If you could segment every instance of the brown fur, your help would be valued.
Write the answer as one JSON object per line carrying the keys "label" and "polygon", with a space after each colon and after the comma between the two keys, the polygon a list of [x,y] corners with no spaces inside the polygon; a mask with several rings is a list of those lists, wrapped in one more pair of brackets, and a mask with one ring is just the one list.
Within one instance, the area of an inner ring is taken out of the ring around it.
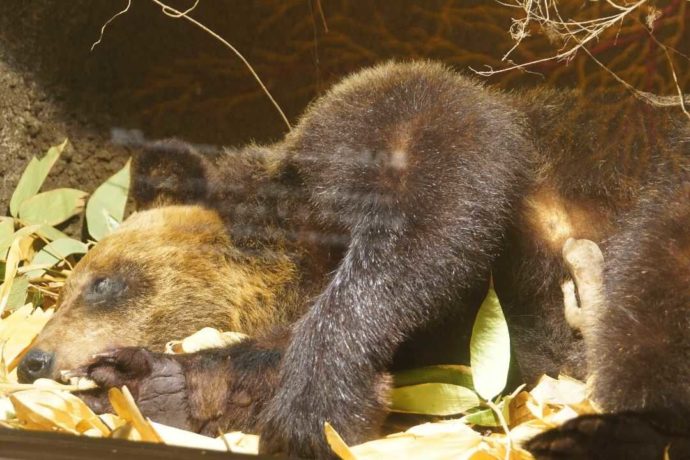
{"label": "brown fur", "polygon": [[[206,326],[254,334],[274,325],[294,321],[298,303],[295,287],[299,278],[295,265],[287,256],[272,251],[270,257],[260,251],[251,255],[238,251],[227,236],[225,224],[216,212],[194,205],[165,207],[139,212],[128,218],[115,233],[103,239],[77,264],[61,293],[58,310],[33,346],[56,355],[51,375],[57,379],[61,370],[73,369],[89,358],[83,353],[89,349],[92,353],[112,348],[147,344],[152,350],[161,351],[167,341],[184,337]],[[128,294],[109,305],[98,307],[85,300],[85,292],[96,279],[113,276],[126,276]]]}
{"label": "brown fur", "polygon": [[567,238],[581,238],[600,241],[612,231],[612,225],[607,214],[595,204],[589,204],[585,200],[565,199],[553,187],[541,186],[525,197],[524,201],[523,218],[528,225],[527,231],[532,232],[535,238],[544,244],[546,250],[559,254]]}
{"label": "brown fur", "polygon": [[[650,109],[632,98],[582,97],[577,92],[540,90],[517,94],[501,93],[432,63],[386,64],[350,76],[311,106],[293,132],[277,145],[225,152],[211,163],[177,143],[168,146],[182,154],[146,156],[151,172],[134,185],[153,203],[187,202],[216,208],[240,254],[288,254],[301,278],[296,311],[307,312],[293,327],[291,340],[267,350],[255,341],[196,355],[184,372],[194,387],[186,392],[194,417],[213,417],[203,423],[233,422],[218,413],[247,415],[262,431],[262,449],[306,456],[329,456],[321,429],[327,420],[351,443],[369,438],[386,409],[378,392],[380,378],[409,338],[437,326],[441,336],[462,337],[449,318],[471,321],[477,296],[491,272],[507,316],[520,369],[529,381],[545,372],[595,376],[595,391],[610,399],[610,408],[682,410],[689,406],[686,381],[685,353],[686,298],[670,299],[667,288],[684,289],[685,271],[676,272],[668,260],[686,252],[687,207],[665,206],[676,197],[690,167],[687,123],[668,111]],[[597,340],[587,343],[565,322],[560,284],[567,275],[559,247],[567,237],[593,238],[614,261],[607,267],[609,304],[594,330]],[[91,364],[92,376],[103,371],[105,383],[121,382],[115,362],[126,370],[131,351]],[[242,382],[267,384],[271,400],[254,397]],[[639,362],[647,367],[640,386],[619,387],[618,381],[634,382]],[[657,363],[672,349],[681,357],[662,366]],[[168,370],[169,358],[152,356],[150,362]],[[632,235],[637,231],[645,236],[639,247]],[[660,387],[668,397],[649,398]],[[186,171],[201,174],[184,182]],[[669,236],[673,244],[659,246]],[[152,383],[146,374],[141,385]]]}

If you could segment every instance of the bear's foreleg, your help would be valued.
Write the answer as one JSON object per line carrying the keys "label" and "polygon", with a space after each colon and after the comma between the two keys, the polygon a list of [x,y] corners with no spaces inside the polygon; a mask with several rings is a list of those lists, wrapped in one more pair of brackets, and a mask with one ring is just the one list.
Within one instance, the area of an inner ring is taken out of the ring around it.
{"label": "bear's foreleg", "polygon": [[260,430],[260,414],[268,400],[273,396],[277,382],[278,367],[285,348],[289,331],[280,329],[258,339],[247,339],[224,349],[211,349],[185,355],[174,355],[150,352],[144,348],[134,347],[121,348],[96,355],[90,363],[71,374],[86,376],[98,384],[100,388],[80,393],[80,397],[97,413],[110,412],[107,394],[107,388],[127,386],[143,414],[155,421],[172,426],[216,437],[219,432],[234,430],[256,433]]}

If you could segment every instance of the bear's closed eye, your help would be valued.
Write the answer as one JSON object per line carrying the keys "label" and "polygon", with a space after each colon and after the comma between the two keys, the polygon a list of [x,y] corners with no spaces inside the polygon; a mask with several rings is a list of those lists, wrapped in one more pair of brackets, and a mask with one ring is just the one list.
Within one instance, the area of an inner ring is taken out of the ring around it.
{"label": "bear's closed eye", "polygon": [[99,306],[109,304],[117,300],[127,289],[127,285],[124,279],[117,276],[112,276],[108,277],[98,277],[93,280],[87,289],[84,294],[85,300],[91,304]]}

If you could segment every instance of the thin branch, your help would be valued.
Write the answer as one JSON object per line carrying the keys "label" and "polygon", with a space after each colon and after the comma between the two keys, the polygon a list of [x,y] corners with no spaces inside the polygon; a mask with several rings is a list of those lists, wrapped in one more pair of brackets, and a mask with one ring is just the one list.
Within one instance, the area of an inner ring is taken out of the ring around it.
{"label": "thin branch", "polygon": [[329,31],[325,16],[322,6],[322,4],[321,0],[316,0],[316,8],[320,16],[322,24],[323,24],[324,32],[328,34]]}
{"label": "thin branch", "polygon": [[[239,58],[249,71],[267,97],[278,112],[281,118],[289,130],[293,129],[287,117],[281,108],[250,63],[247,60],[235,47],[216,33],[188,15],[199,5],[200,0],[196,0],[192,6],[183,11],[178,10],[166,4],[159,0],[151,0],[160,7],[163,13],[167,16],[177,19],[181,18],[185,19],[201,29],[219,41],[233,52]],[[101,42],[106,28],[113,20],[129,11],[132,1],[128,0],[126,8],[112,16],[102,27],[98,40],[92,44],[91,51]]]}
{"label": "thin branch", "polygon": [[[503,69],[483,71],[472,70],[480,76],[490,76],[518,69],[523,70],[527,67],[552,60],[563,61],[572,59],[580,49],[590,42],[594,40],[611,27],[622,21],[627,16],[644,4],[649,0],[639,0],[635,3],[624,7],[611,1],[607,2],[620,11],[620,13],[585,21],[566,21],[561,18],[556,5],[548,0],[537,1],[533,0],[516,0],[516,4],[522,8],[525,13],[525,17],[521,19],[514,19],[511,28],[511,34],[516,41],[515,45],[505,54],[502,60],[506,60],[528,34],[526,30],[530,23],[536,22],[544,29],[554,30],[559,33],[565,42],[564,47],[568,44],[569,39],[575,41],[576,45],[549,57],[512,65]],[[558,20],[553,19],[549,16],[551,8],[557,14]]]}
{"label": "thin branch", "polygon": [[[488,70],[479,71],[469,67],[476,74],[487,77],[515,70],[527,71],[528,67],[552,61],[571,61],[580,50],[589,56],[595,63],[632,92],[634,96],[652,105],[659,107],[679,106],[685,115],[690,118],[688,107],[690,97],[683,94],[670,52],[679,52],[660,42],[647,27],[641,26],[665,53],[678,96],[659,96],[636,88],[619,76],[595,57],[595,53],[587,47],[589,43],[599,39],[604,33],[613,27],[618,27],[614,43],[618,42],[618,36],[624,21],[650,0],[639,0],[630,4],[620,4],[613,0],[606,0],[607,4],[616,10],[615,14],[582,21],[563,20],[555,0],[515,0],[515,5],[501,4],[521,9],[525,13],[525,17],[513,20],[510,32],[515,42],[501,60],[505,61],[519,47],[525,37],[529,37],[528,26],[532,23],[537,23],[544,30],[556,32],[563,41],[563,46],[555,55],[522,63],[512,63],[508,67],[497,69],[487,66]],[[665,14],[654,10],[648,19],[652,27],[655,21]]]}
{"label": "thin branch", "polygon": [[185,19],[201,29],[219,41],[234,53],[242,62],[247,68],[278,112],[289,130],[293,129],[287,117],[279,105],[254,69],[244,56],[232,45],[218,34],[188,15],[187,13],[195,8],[198,3],[198,0],[193,7],[184,12],[176,9],[166,4],[159,0],[151,0],[156,4],[161,7],[163,13],[172,18],[181,18]]}
{"label": "thin branch", "polygon": [[98,44],[100,44],[103,38],[105,30],[109,24],[113,21],[119,16],[124,14],[128,12],[132,4],[132,0],[128,0],[126,7],[122,10],[114,15],[104,23],[100,31],[99,38],[91,46],[90,50],[93,51]]}
{"label": "thin branch", "polygon": [[653,34],[652,30],[645,28],[647,31],[650,37],[664,52],[667,59],[674,82],[678,95],[678,104],[685,115],[690,119],[690,114],[686,106],[686,98],[680,85],[672,58],[670,54],[669,49],[666,45],[660,42]]}
{"label": "thin branch", "polygon": [[673,96],[659,96],[655,94],[637,89],[618,75],[599,60],[587,49],[583,48],[586,54],[599,66],[613,77],[617,81],[626,87],[636,97],[644,102],[657,107],[681,107],[686,115],[690,116],[685,108],[688,103],[690,103],[690,98],[688,95],[684,95],[680,91],[679,97]]}
{"label": "thin branch", "polygon": [[510,436],[510,431],[506,420],[501,409],[494,403],[490,400],[486,400],[486,405],[494,412],[500,423],[506,435],[506,439],[507,441],[505,459],[510,460],[511,456],[512,446],[512,440]]}

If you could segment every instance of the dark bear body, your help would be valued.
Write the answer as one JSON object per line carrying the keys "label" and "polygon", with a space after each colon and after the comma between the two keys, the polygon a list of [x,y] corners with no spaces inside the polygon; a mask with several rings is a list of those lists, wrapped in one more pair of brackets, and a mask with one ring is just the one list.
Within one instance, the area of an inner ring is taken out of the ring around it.
{"label": "dark bear body", "polygon": [[[520,370],[529,382],[544,372],[565,372],[581,378],[593,376],[593,397],[605,410],[688,411],[690,400],[680,388],[688,375],[684,339],[688,309],[682,229],[689,223],[687,201],[681,199],[690,161],[690,126],[681,113],[654,109],[635,99],[538,91],[514,95],[500,94],[433,66],[377,67],[351,78],[314,104],[286,145],[319,211],[350,230],[351,239],[346,255],[330,283],[298,326],[281,368],[281,384],[265,415],[264,445],[303,455],[320,451],[313,436],[325,419],[333,422],[351,440],[363,439],[357,420],[367,420],[376,372],[385,368],[396,345],[416,327],[443,315],[443,305],[468,306],[469,302],[442,303],[444,298],[468,299],[463,293],[493,270],[495,283],[508,317]],[[607,270],[609,302],[585,334],[595,337],[584,342],[565,322],[560,284],[567,275],[560,253],[564,242],[570,237],[591,239],[612,255]],[[342,342],[358,345],[330,361],[323,359]],[[662,217],[648,234],[636,220],[648,215]],[[639,252],[630,235],[637,230],[649,238]],[[645,202],[656,193],[657,213]],[[618,266],[620,254],[639,254]],[[682,268],[675,268],[668,254],[673,252]],[[678,248],[660,251],[653,243]],[[651,276],[649,264],[664,275]],[[623,323],[614,312],[633,319]],[[669,353],[678,357],[660,365]]]}
{"label": "dark bear body", "polygon": [[[385,412],[386,372],[403,343],[426,329],[455,338],[462,335],[443,321],[453,317],[469,323],[491,273],[508,318],[519,367],[528,381],[545,372],[566,372],[579,377],[593,376],[593,395],[608,411],[649,411],[681,413],[688,409],[685,322],[688,316],[687,288],[688,246],[683,227],[690,223],[686,198],[690,132],[687,120],[629,99],[588,101],[576,94],[539,91],[511,95],[487,88],[434,63],[386,64],[351,76],[311,106],[295,130],[282,143],[221,155],[212,166],[194,154],[143,156],[161,175],[146,173],[142,194],[155,199],[201,203],[219,211],[229,226],[231,238],[247,253],[273,248],[299,255],[296,265],[314,284],[302,289],[304,315],[291,327],[268,338],[181,358],[163,357],[136,348],[116,351],[84,369],[90,376],[108,385],[125,384],[143,393],[151,375],[175,374],[185,390],[181,425],[201,430],[211,427],[261,430],[263,450],[318,457],[329,454],[321,429],[328,420],[350,444],[372,435]],[[565,322],[560,284],[568,276],[561,257],[562,244],[570,237],[592,239],[602,247],[607,261],[607,304],[581,335]],[[532,446],[545,458],[574,437],[566,430]],[[619,418],[598,418],[595,431],[605,432]],[[187,171],[201,171],[189,187]],[[645,424],[648,417],[627,418]]]}
{"label": "dark bear body", "polygon": [[690,458],[690,395],[687,382],[690,370],[688,364],[690,306],[689,273],[690,263],[688,259],[690,211],[688,207],[690,177],[686,171],[679,170],[663,179],[663,174],[644,189],[637,205],[620,220],[626,223],[606,241],[603,304],[586,318],[586,326],[582,331],[590,380],[591,396],[608,413],[577,418],[530,441],[526,447],[539,459],[619,459]]}
{"label": "dark bear body", "polygon": [[[607,248],[629,224],[641,201],[665,182],[682,185],[687,179],[686,172],[690,162],[687,119],[681,115],[650,107],[632,97],[537,90],[520,95],[520,104],[529,116],[533,142],[537,153],[532,169],[533,179],[506,233],[506,244],[494,267],[496,286],[508,318],[523,376],[530,382],[546,370],[553,375],[561,371],[584,380],[587,372],[584,347],[578,333],[567,326],[563,316],[563,299],[559,286],[568,275],[560,253],[567,238],[588,239],[598,243],[607,256]],[[637,249],[629,242],[628,252],[636,253]]]}

